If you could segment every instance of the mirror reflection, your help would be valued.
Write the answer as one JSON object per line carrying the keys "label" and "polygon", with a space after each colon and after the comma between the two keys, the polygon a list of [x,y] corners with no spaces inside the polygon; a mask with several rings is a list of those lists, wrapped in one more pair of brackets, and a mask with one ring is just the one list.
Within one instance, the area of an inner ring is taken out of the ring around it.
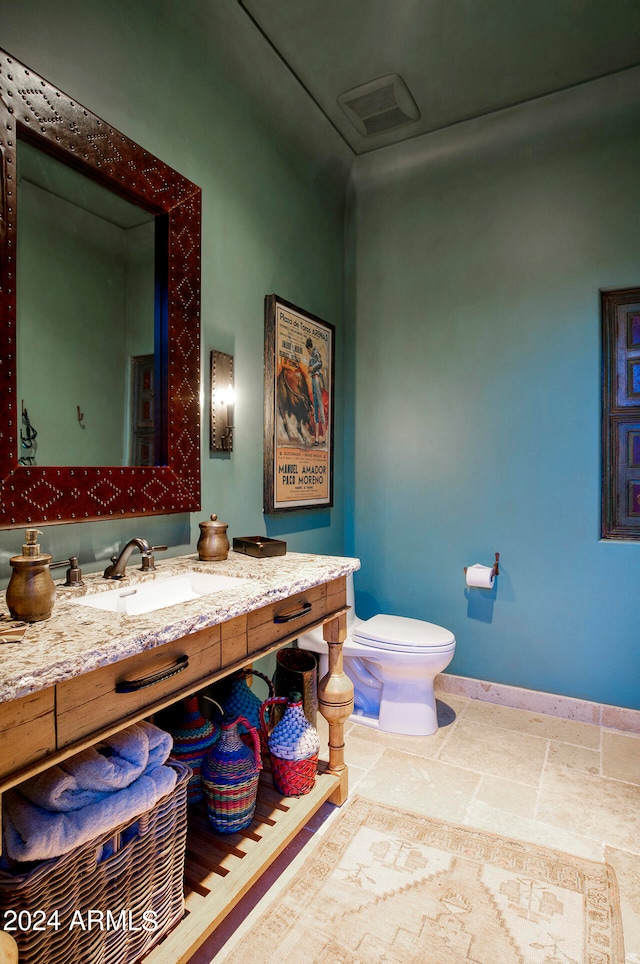
{"label": "mirror reflection", "polygon": [[18,458],[22,464],[48,466],[155,465],[154,442],[154,349],[155,227],[153,215],[21,140],[18,145],[17,353],[17,398],[20,423]]}
{"label": "mirror reflection", "polygon": [[[4,527],[168,514],[200,509],[200,360],[201,188],[6,52],[0,49],[0,181],[2,204],[0,239],[0,358],[3,374],[0,385],[0,522]],[[102,237],[71,235],[70,222],[106,220],[110,232],[121,220],[119,199],[124,197],[134,205],[132,220],[124,220],[125,237],[142,232],[147,255],[124,262],[106,257],[115,249],[141,247]],[[62,178],[77,170],[88,179],[70,197],[40,172],[25,178],[23,148],[31,146],[48,157],[36,157],[37,167],[53,156],[63,165]],[[18,164],[22,180],[33,182],[35,190],[54,211],[45,230],[41,212],[29,214],[31,200],[17,199]],[[88,204],[96,183],[119,205],[107,215]],[[73,271],[67,276],[58,262],[61,251]],[[101,283],[89,270],[89,262],[98,266]],[[79,315],[72,321],[71,305],[79,306]],[[139,405],[126,406],[133,392]],[[37,220],[37,234],[28,231],[32,221]],[[116,295],[124,286],[127,299]]]}

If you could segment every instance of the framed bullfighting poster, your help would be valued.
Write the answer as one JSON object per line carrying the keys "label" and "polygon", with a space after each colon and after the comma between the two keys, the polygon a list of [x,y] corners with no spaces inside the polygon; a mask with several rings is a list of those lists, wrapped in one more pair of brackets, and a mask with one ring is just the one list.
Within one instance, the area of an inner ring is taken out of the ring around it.
{"label": "framed bullfighting poster", "polygon": [[305,508],[333,506],[334,326],[275,295],[268,295],[265,300],[265,373],[264,512],[269,513]]}

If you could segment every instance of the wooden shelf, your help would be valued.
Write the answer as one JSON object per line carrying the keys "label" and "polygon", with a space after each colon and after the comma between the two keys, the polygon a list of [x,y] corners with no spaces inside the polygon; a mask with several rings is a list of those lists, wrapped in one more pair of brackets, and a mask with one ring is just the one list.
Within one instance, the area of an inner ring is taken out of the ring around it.
{"label": "wooden shelf", "polygon": [[261,775],[255,816],[250,826],[243,832],[227,835],[216,834],[210,827],[204,806],[191,808],[185,870],[185,895],[186,911],[183,919],[144,959],[144,964],[185,964],[273,861],[309,820],[312,815],[341,787],[341,777],[326,771],[327,764],[321,761],[315,785],[311,792],[300,797],[283,797],[274,789],[270,771],[266,770]]}
{"label": "wooden shelf", "polygon": [[[119,680],[110,676],[122,669],[119,663],[108,669],[109,683],[105,685],[103,667],[82,676],[73,686],[69,714],[81,720],[77,727],[72,718],[63,746],[54,738],[60,709],[62,684],[34,707],[30,697],[10,703],[1,722],[15,740],[24,741],[25,725],[44,718],[50,723],[45,742],[27,742],[28,762],[18,756],[6,759],[0,793],[9,788],[142,719],[171,706],[193,692],[272,651],[282,648],[301,632],[322,624],[323,636],[329,647],[328,672],[318,685],[318,708],[328,725],[328,764],[321,761],[314,788],[302,797],[283,797],[274,790],[270,769],[262,772],[254,821],[244,832],[232,835],[215,834],[209,824],[204,806],[191,812],[185,872],[185,913],[181,920],[144,958],[144,964],[185,964],[282,851],[326,801],[339,806],[347,799],[348,777],[344,759],[344,722],[353,710],[353,686],[343,671],[342,644],[346,636],[346,579],[340,576],[313,590],[316,603],[312,620],[294,628],[293,623],[280,624],[276,617],[286,614],[296,595],[256,609],[209,629],[198,631],[169,645],[179,647],[178,657],[184,656],[183,647],[201,645],[208,651],[196,667],[195,678],[184,685],[180,680],[142,701],[125,705],[109,696]],[[98,687],[105,711],[96,719],[88,707]],[[136,666],[135,680],[148,675],[146,666]],[[220,641],[221,653],[211,652]],[[149,651],[156,658],[157,648]]]}

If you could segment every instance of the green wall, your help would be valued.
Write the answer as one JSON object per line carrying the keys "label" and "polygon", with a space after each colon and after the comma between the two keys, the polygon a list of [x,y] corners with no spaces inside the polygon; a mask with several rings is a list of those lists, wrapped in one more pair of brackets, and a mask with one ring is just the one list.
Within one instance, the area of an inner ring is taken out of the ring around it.
{"label": "green wall", "polygon": [[[213,457],[209,454],[207,410],[202,408],[202,511],[196,514],[47,527],[39,541],[57,560],[76,553],[85,571],[99,570],[128,538],[139,535],[156,544],[169,544],[169,555],[195,551],[200,522],[213,512],[229,523],[229,536],[269,533],[286,539],[291,549],[339,554],[343,548],[344,467],[342,459],[336,459],[334,510],[290,513],[266,521],[262,512],[264,295],[274,292],[336,325],[337,349],[336,450],[342,449],[343,235],[343,191],[333,172],[322,169],[295,138],[286,136],[247,97],[230,68],[228,25],[233,27],[234,43],[256,44],[255,31],[235,3],[207,5],[164,0],[80,2],[76,0],[7,0],[0,11],[0,42],[4,48],[200,186],[203,192],[202,257],[202,384],[208,379],[210,351],[214,348],[234,353],[237,400],[233,455]],[[0,577],[6,582],[10,572],[8,557],[21,551],[22,531],[0,531]]]}
{"label": "green wall", "polygon": [[[353,365],[349,402],[353,456],[347,550],[363,560],[355,581],[359,616],[392,610],[448,626],[458,639],[452,673],[640,709],[637,601],[640,582],[640,545],[600,541],[600,288],[640,285],[640,140],[637,108],[628,114],[598,107],[597,88],[583,96],[568,95],[469,125],[355,162],[351,197],[348,266]],[[490,566],[497,550],[501,555],[499,580],[492,591],[466,588],[462,567],[478,562]]]}

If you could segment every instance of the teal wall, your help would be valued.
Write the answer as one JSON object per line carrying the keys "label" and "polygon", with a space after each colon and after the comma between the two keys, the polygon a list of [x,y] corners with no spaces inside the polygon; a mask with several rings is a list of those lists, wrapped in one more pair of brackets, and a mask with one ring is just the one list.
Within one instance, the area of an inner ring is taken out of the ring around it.
{"label": "teal wall", "polygon": [[[337,460],[334,510],[288,513],[268,523],[262,512],[264,295],[274,292],[336,325],[337,358],[336,447],[342,449],[343,233],[343,195],[332,171],[325,171],[291,138],[287,139],[243,92],[230,70],[223,17],[234,18],[235,38],[250,51],[256,32],[235,3],[214,6],[159,0],[131,3],[127,0],[55,0],[6,0],[0,10],[0,43],[8,51],[199,185],[203,191],[202,260],[202,374],[208,379],[210,351],[214,348],[234,353],[237,400],[234,451],[231,457],[209,455],[207,409],[202,410],[202,511],[197,514],[46,527],[39,542],[58,559],[77,553],[85,571],[101,570],[111,554],[133,536],[143,536],[155,544],[169,543],[169,556],[195,550],[200,522],[213,512],[229,523],[229,535],[269,534],[284,537],[291,549],[339,554],[343,549],[344,462]],[[10,573],[8,558],[21,551],[22,531],[0,531],[0,577],[5,585]]]}
{"label": "teal wall", "polygon": [[[640,285],[640,140],[637,116],[585,113],[585,123],[556,122],[552,97],[548,130],[535,109],[529,126],[524,109],[454,130],[428,140],[360,159],[355,163],[350,208],[348,265],[352,371],[349,402],[353,456],[347,550],[363,560],[356,581],[358,615],[392,610],[445,625],[455,633],[458,647],[449,672],[640,709],[637,589],[640,585],[640,545],[600,541],[600,339],[599,288]],[[475,563],[492,564],[495,550],[501,552],[500,576],[493,590],[466,589],[462,567]]]}
{"label": "teal wall", "polygon": [[[5,0],[0,11],[1,45],[200,185],[203,191],[202,372],[206,380],[211,348],[234,353],[238,399],[233,456],[210,456],[204,412],[202,513],[47,528],[40,542],[59,559],[77,553],[85,570],[102,569],[108,556],[135,534],[170,546],[169,555],[195,550],[200,521],[214,511],[228,522],[231,535],[266,533],[286,539],[291,549],[360,555],[363,563],[355,584],[360,616],[388,609],[450,626],[458,639],[452,673],[640,708],[636,605],[640,573],[640,546],[600,541],[600,350],[599,289],[639,284],[640,228],[640,141],[621,112],[601,111],[591,91],[580,103],[549,101],[356,159],[348,195],[332,167],[283,133],[282,117],[265,115],[237,82],[218,14],[241,19],[237,3],[213,4],[207,17],[202,3],[56,0]],[[337,360],[335,509],[262,517],[263,387],[263,297],[273,291],[336,325]],[[492,593],[465,589],[462,566],[490,562],[501,552],[501,575]],[[21,532],[0,532],[0,577],[8,577],[8,557],[20,550]],[[232,36],[247,57],[256,38],[245,18]]]}

